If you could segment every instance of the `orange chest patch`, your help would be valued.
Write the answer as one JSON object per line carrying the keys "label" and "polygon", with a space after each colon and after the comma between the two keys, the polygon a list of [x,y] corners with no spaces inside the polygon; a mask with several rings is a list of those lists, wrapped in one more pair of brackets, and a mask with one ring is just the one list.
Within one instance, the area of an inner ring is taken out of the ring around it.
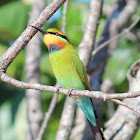
{"label": "orange chest patch", "polygon": [[56,36],[52,35],[45,35],[44,37],[44,41],[48,48],[49,50],[50,45],[54,44],[56,46],[62,48],[64,48],[66,45],[67,44],[66,41],[65,41],[62,39]]}

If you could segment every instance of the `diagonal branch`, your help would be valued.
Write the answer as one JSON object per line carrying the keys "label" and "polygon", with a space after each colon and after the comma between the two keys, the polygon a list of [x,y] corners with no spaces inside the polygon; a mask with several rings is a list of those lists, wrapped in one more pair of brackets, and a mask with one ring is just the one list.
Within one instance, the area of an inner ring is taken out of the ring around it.
{"label": "diagonal branch", "polygon": [[116,99],[111,99],[111,101],[115,103],[123,106],[139,114],[140,114],[140,111],[136,109],[133,107],[132,107],[121,101]]}
{"label": "diagonal branch", "polygon": [[139,21],[140,19],[140,17],[138,17],[129,27],[125,29],[120,33],[116,35],[102,44],[95,49],[92,53],[92,55],[94,55],[103,48],[106,47],[107,47],[108,44],[122,36],[130,32],[131,29],[134,28]]}
{"label": "diagonal branch", "polygon": [[48,124],[48,122],[52,114],[57,102],[58,96],[58,94],[56,93],[54,93],[53,97],[50,104],[48,112],[46,112],[45,117],[39,132],[38,137],[37,135],[37,140],[41,140],[46,128]]}
{"label": "diagonal branch", "polygon": [[[0,71],[1,71],[5,72],[7,68],[15,58],[25,46],[31,39],[35,34],[37,31],[30,27],[27,27],[25,30],[12,45],[3,55],[3,56],[0,57]],[[34,20],[32,24],[35,26],[40,27],[42,27],[46,22],[57,10],[66,0],[53,0],[42,12],[38,18]]]}

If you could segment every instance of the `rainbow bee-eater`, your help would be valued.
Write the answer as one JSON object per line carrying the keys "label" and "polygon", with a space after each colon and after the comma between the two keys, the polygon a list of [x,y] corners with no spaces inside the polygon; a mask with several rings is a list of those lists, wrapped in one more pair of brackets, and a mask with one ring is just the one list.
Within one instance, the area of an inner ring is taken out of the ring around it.
{"label": "rainbow bee-eater", "polygon": [[[49,51],[49,57],[52,67],[54,74],[60,85],[64,88],[69,89],[86,90],[90,90],[90,87],[87,76],[86,71],[77,53],[74,48],[71,44],[70,41],[66,35],[62,32],[54,28],[50,29],[49,29],[46,31],[34,26],[30,26],[33,27],[39,31],[44,34],[44,41]],[[103,134],[99,126],[97,121],[97,117],[93,104],[92,99],[88,97],[76,96],[70,96],[81,109],[84,113],[90,125],[93,132],[94,138],[96,140],[103,140],[104,138]]]}

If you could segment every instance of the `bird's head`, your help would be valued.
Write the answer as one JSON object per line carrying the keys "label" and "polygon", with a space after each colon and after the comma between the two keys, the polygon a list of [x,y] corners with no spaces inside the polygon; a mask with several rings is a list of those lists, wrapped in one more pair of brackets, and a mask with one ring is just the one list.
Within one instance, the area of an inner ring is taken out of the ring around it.
{"label": "bird's head", "polygon": [[61,31],[54,28],[49,29],[46,31],[45,31],[40,28],[34,26],[30,26],[36,29],[42,33],[44,34],[44,41],[49,51],[49,53],[56,51],[57,51],[66,47],[70,42],[68,38],[65,33],[61,32]]}

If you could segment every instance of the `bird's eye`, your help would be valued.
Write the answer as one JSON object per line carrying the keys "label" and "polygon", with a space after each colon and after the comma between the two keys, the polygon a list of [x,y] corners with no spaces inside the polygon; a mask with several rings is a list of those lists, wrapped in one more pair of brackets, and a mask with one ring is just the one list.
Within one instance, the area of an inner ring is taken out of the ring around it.
{"label": "bird's eye", "polygon": [[58,36],[59,34],[60,33],[56,33],[54,34]]}

